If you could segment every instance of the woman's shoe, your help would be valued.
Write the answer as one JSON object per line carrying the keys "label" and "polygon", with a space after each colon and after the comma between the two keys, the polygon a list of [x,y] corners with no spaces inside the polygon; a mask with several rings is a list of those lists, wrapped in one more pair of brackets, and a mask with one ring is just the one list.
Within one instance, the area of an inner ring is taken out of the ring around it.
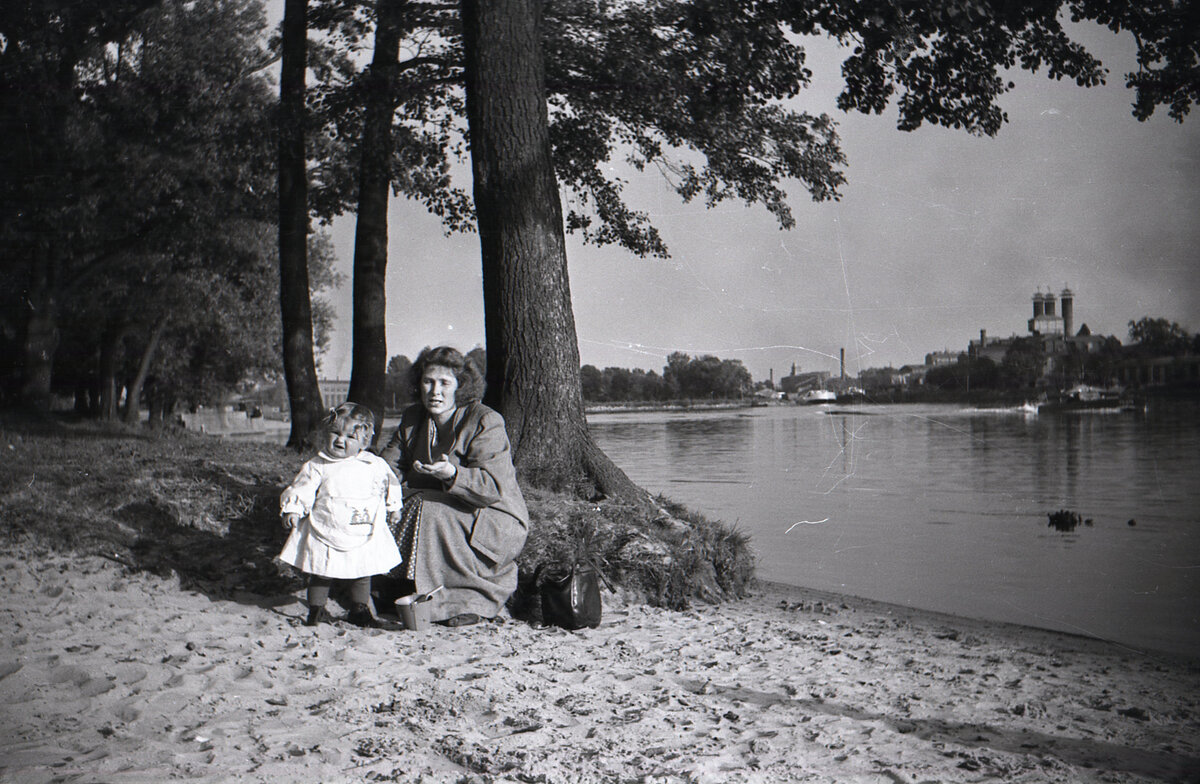
{"label": "woman's shoe", "polygon": [[316,626],[329,620],[329,616],[323,605],[321,606],[310,606],[308,616],[303,625],[310,627]]}
{"label": "woman's shoe", "polygon": [[360,603],[354,603],[347,618],[348,622],[363,628],[381,628],[381,624],[372,614],[368,605]]}
{"label": "woman's shoe", "polygon": [[476,624],[481,622],[482,618],[478,615],[473,613],[463,613],[451,617],[439,623],[448,627],[457,627]]}

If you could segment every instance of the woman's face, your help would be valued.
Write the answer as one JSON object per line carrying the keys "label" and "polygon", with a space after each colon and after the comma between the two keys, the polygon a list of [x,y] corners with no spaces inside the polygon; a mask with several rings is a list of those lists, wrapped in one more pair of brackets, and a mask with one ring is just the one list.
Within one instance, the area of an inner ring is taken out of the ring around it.
{"label": "woman's face", "polygon": [[456,407],[455,396],[458,385],[456,374],[452,369],[443,366],[431,365],[425,368],[421,378],[421,390],[422,402],[428,412],[440,421],[454,412]]}

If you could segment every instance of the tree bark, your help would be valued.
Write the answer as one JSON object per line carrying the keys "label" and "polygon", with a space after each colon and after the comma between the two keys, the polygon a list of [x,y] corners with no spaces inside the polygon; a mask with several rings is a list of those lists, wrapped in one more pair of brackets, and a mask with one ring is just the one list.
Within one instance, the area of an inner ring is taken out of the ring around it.
{"label": "tree bark", "polygon": [[278,137],[280,305],[281,309],[284,373],[289,399],[291,425],[288,446],[302,448],[313,427],[319,422],[322,403],[315,367],[312,311],[307,259],[308,210],[305,135],[305,80],[307,53],[307,0],[286,0],[282,29],[280,90],[280,121]]}
{"label": "tree bark", "polygon": [[348,394],[350,400],[367,406],[375,413],[377,438],[380,433],[386,397],[386,274],[388,243],[388,199],[391,180],[392,122],[396,104],[396,84],[399,73],[399,48],[403,10],[407,0],[379,0],[376,7],[376,26],[373,59],[367,76],[359,178],[359,195],[353,268],[353,342],[351,379]]}
{"label": "tree bark", "polygon": [[542,487],[574,489],[588,496],[600,494],[642,502],[648,498],[594,443],[587,428],[582,399],[578,345],[570,297],[561,203],[551,158],[544,72],[540,42],[542,0],[462,0],[467,105],[476,208],[482,255],[487,361],[488,403],[504,416],[514,451],[514,461],[523,480]]}

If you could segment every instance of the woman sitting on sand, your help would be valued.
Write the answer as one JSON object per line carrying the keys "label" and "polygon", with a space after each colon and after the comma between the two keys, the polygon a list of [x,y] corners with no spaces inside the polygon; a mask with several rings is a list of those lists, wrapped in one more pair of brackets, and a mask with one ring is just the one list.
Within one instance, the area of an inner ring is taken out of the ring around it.
{"label": "woman sitting on sand", "polygon": [[416,591],[424,593],[443,586],[432,598],[431,619],[449,626],[462,626],[495,617],[518,585],[516,559],[526,540],[529,514],[517,482],[503,417],[480,402],[484,380],[473,362],[454,348],[442,347],[424,349],[409,372],[421,402],[408,407],[381,456],[396,470],[404,484],[408,504],[419,503],[419,514],[405,514],[405,526],[395,532],[406,562],[405,577],[414,581]]}

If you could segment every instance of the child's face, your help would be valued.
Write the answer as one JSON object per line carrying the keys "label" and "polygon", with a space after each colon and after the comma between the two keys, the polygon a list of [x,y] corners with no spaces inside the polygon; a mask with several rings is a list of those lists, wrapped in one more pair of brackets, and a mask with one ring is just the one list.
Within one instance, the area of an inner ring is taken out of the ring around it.
{"label": "child's face", "polygon": [[330,457],[339,458],[353,457],[365,448],[366,429],[361,423],[348,422],[340,430],[332,429],[327,433],[326,452]]}

